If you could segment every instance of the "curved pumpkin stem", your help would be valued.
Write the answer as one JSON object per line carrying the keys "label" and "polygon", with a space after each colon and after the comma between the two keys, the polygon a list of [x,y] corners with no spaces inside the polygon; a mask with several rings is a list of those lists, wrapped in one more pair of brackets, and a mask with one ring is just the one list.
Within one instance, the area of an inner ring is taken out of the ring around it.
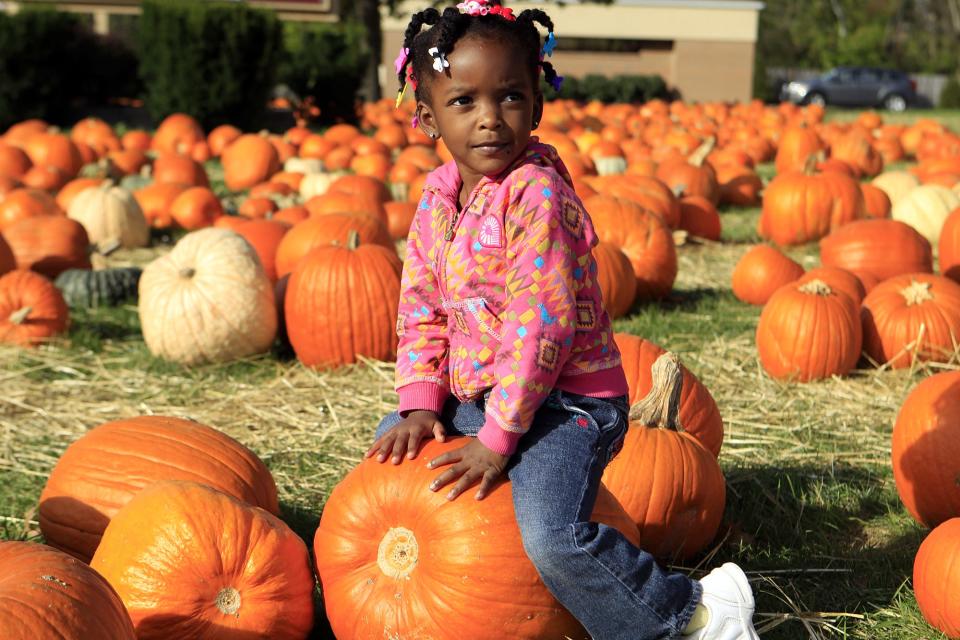
{"label": "curved pumpkin stem", "polygon": [[818,277],[804,284],[799,287],[798,290],[803,293],[811,295],[826,296],[832,295],[833,291],[829,285]]}
{"label": "curved pumpkin stem", "polygon": [[710,136],[693,152],[688,160],[688,163],[696,167],[700,167],[714,148],[716,143],[716,139],[714,136]]}
{"label": "curved pumpkin stem", "polygon": [[808,155],[804,164],[803,171],[805,175],[810,176],[815,175],[817,165],[823,158],[822,151],[817,153],[812,153]]}
{"label": "curved pumpkin stem", "polygon": [[360,243],[359,238],[359,233],[355,230],[350,230],[348,233],[347,248],[351,250],[355,250],[359,247]]}
{"label": "curved pumpkin stem", "polygon": [[640,400],[631,407],[629,418],[631,422],[636,421],[648,427],[666,429],[680,432],[684,431],[679,420],[679,411],[683,377],[678,356],[670,351],[658,357],[651,368],[652,386],[647,396]]}
{"label": "curved pumpkin stem", "polygon": [[930,292],[931,287],[930,283],[920,282],[911,279],[911,284],[900,291],[901,295],[905,298],[906,303],[908,307],[921,304],[934,299],[934,295]]}
{"label": "curved pumpkin stem", "polygon": [[27,306],[21,308],[16,311],[12,312],[8,318],[9,322],[15,325],[21,325],[27,318],[32,311],[32,306]]}

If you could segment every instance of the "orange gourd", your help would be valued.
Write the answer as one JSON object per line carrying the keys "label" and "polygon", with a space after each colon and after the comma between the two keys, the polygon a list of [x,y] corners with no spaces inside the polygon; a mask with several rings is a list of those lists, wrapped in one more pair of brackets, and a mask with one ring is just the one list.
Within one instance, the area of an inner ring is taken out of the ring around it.
{"label": "orange gourd", "polygon": [[887,219],[856,221],[831,233],[820,241],[821,260],[824,265],[845,268],[860,277],[866,276],[881,281],[900,274],[921,272],[932,273],[932,252],[930,242],[912,227],[903,222]]}
{"label": "orange gourd", "polygon": [[815,279],[803,284],[794,283],[783,286],[773,294],[762,311],[756,332],[756,343],[761,364],[770,376],[777,379],[804,382],[845,374],[854,368],[861,352],[862,330],[857,305],[847,294],[832,289],[822,280]]}
{"label": "orange gourd", "polygon": [[927,622],[950,638],[960,638],[960,600],[956,597],[960,588],[960,518],[954,518],[938,526],[929,534],[920,546],[914,561],[913,576],[913,586],[919,608]]}
{"label": "orange gourd", "polygon": [[359,356],[386,361],[395,360],[397,344],[396,321],[400,291],[401,261],[394,250],[377,244],[360,245],[357,233],[352,231],[345,246],[322,246],[314,249],[302,257],[293,269],[286,291],[284,314],[288,338],[300,362],[309,367],[334,367],[357,362]]}
{"label": "orange gourd", "polygon": [[675,354],[665,353],[657,358],[651,368],[652,387],[650,393],[631,407],[629,427],[620,453],[604,470],[602,482],[620,502],[639,528],[641,547],[659,558],[670,559],[686,559],[704,549],[715,536],[721,521],[725,504],[725,483],[717,458],[685,430],[679,416],[683,375]]}
{"label": "orange gourd", "polygon": [[760,306],[765,305],[776,290],[785,285],[795,281],[805,273],[803,267],[777,249],[767,245],[757,245],[745,253],[735,266],[732,276],[732,289],[735,296],[740,300],[747,303]]}
{"label": "orange gourd", "polygon": [[[683,385],[681,393],[679,416],[685,431],[694,437],[715,456],[719,456],[724,434],[723,422],[718,406],[709,391],[694,374],[681,364],[681,370],[683,374]],[[666,352],[662,347],[646,339],[626,333],[615,333],[614,338],[621,355],[621,360],[628,384],[629,392],[629,401],[632,405],[644,397],[651,391],[653,384],[651,368],[656,360]]]}
{"label": "orange gourd", "polygon": [[69,311],[62,295],[50,280],[43,276],[34,272],[16,268],[0,277],[0,343],[28,346],[44,342],[65,331],[69,323]]}
{"label": "orange gourd", "polygon": [[878,364],[888,364],[893,368],[905,368],[918,361],[949,362],[960,354],[960,285],[944,277],[921,273],[899,275],[886,280],[875,287],[863,301],[864,352]]}
{"label": "orange gourd", "polygon": [[91,265],[88,254],[90,242],[88,234],[82,224],[75,220],[59,216],[42,216],[21,220],[3,230],[3,235],[16,260],[18,268],[31,270],[51,278],[55,278],[66,269],[90,269]]}
{"label": "orange gourd", "polygon": [[303,640],[313,627],[313,603],[314,581],[307,549],[303,541],[276,516],[210,487],[192,482],[170,481],[158,483],[139,492],[112,519],[90,564],[116,591],[130,615],[139,640],[164,640],[179,638]]}
{"label": "orange gourd", "polygon": [[277,150],[265,136],[254,134],[245,134],[230,143],[222,152],[221,157],[226,185],[231,191],[237,191],[248,188],[265,181],[280,170],[281,164]]}
{"label": "orange gourd", "polygon": [[95,638],[115,640],[135,640],[136,636],[130,618],[118,596],[105,579],[87,565],[68,555],[41,544],[16,541],[2,541],[0,545],[0,565],[4,569],[0,577],[0,636],[6,640],[89,640]]}
{"label": "orange gourd", "polygon": [[[586,638],[585,630],[550,595],[524,551],[516,522],[509,482],[500,484],[480,503],[467,495],[448,502],[442,493],[426,490],[437,474],[421,462],[463,445],[462,438],[441,443],[428,438],[416,461],[406,461],[397,466],[366,458],[335,487],[326,502],[314,541],[315,569],[321,581],[327,615],[335,636],[342,638],[414,637],[447,638],[453,629],[460,640],[571,638]],[[592,518],[621,530],[634,544],[638,543],[636,528],[607,490],[600,488]]]}
{"label": "orange gourd", "polygon": [[636,277],[629,259],[617,246],[606,242],[600,242],[594,247],[592,252],[597,265],[597,279],[599,283],[604,307],[612,320],[624,316],[632,307],[636,294]]}
{"label": "orange gourd", "polygon": [[187,189],[178,194],[170,205],[169,214],[173,221],[180,227],[187,230],[194,230],[210,226],[221,216],[225,214],[219,198],[207,187],[199,186]]}
{"label": "orange gourd", "polygon": [[960,371],[946,371],[929,376],[914,387],[901,405],[893,429],[891,448],[893,472],[898,494],[907,509],[916,521],[927,527],[934,527],[945,521],[960,516],[960,491],[955,482],[960,469]]}
{"label": "orange gourd", "polygon": [[276,487],[268,469],[255,454],[235,440],[211,427],[180,418],[163,416],[141,416],[104,423],[87,432],[67,448],[52,471],[40,497],[39,515],[40,527],[48,543],[85,561],[92,557],[109,522],[142,489],[162,480],[187,480],[205,484],[274,514],[279,514]]}

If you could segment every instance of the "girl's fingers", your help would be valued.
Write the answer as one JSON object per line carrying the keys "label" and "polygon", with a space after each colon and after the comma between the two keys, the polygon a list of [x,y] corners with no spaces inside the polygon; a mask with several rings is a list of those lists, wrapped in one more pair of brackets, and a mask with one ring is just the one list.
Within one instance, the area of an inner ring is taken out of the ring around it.
{"label": "girl's fingers", "polygon": [[402,437],[396,437],[393,442],[392,455],[392,464],[398,464],[401,462],[406,450],[407,440]]}
{"label": "girl's fingers", "polygon": [[454,481],[463,475],[467,468],[457,464],[438,475],[433,482],[429,486],[430,490],[435,492]]}
{"label": "girl's fingers", "polygon": [[407,446],[407,457],[410,459],[414,459],[418,452],[419,446],[421,442],[421,437],[418,433],[412,432],[409,435]]}
{"label": "girl's fingers", "polygon": [[427,463],[428,468],[434,468],[448,464],[459,462],[462,459],[458,450],[446,452],[434,458]]}
{"label": "girl's fingers", "polygon": [[433,428],[433,434],[436,440],[440,442],[444,442],[445,436],[445,429],[441,422],[435,422]]}
{"label": "girl's fingers", "polygon": [[452,500],[470,488],[477,480],[481,474],[471,469],[462,475],[457,483],[446,495],[447,500]]}
{"label": "girl's fingers", "polygon": [[483,475],[480,482],[480,486],[475,496],[476,500],[482,500],[491,492],[496,485],[499,475],[493,470],[487,470]]}
{"label": "girl's fingers", "polygon": [[378,441],[379,445],[377,448],[379,452],[377,456],[377,461],[381,463],[385,461],[392,447],[393,436],[389,434],[384,436]]}

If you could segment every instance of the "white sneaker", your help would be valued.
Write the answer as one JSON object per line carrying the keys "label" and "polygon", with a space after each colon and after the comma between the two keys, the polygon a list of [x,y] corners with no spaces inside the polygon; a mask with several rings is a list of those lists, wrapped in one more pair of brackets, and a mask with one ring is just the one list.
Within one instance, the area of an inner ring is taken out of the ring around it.
{"label": "white sneaker", "polygon": [[682,636],[691,640],[759,640],[752,621],[755,603],[751,588],[744,572],[735,563],[726,563],[712,571],[700,581],[703,588],[701,604],[707,609],[709,616],[707,625],[688,636]]}

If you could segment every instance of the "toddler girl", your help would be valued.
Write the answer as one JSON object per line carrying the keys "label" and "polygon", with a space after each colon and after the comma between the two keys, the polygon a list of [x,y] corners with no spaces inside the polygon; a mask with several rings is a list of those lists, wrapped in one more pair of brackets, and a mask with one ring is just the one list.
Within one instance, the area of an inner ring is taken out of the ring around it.
{"label": "toddler girl", "polygon": [[[589,521],[604,467],[619,450],[627,428],[627,384],[602,300],[592,250],[598,239],[557,151],[531,137],[544,111],[539,74],[556,87],[561,80],[545,57],[557,44],[550,18],[541,10],[514,11],[489,0],[473,0],[442,11],[427,9],[412,16],[396,66],[403,92],[413,85],[417,102],[415,122],[433,139],[441,137],[455,160],[430,173],[408,239],[397,327],[399,342],[396,384],[400,409],[383,420],[367,456],[399,464],[404,457],[412,460],[426,437],[470,436],[465,445],[427,462],[430,468],[443,469],[429,487],[434,492],[446,487],[450,501],[479,482],[476,499],[483,499],[503,476],[509,477],[522,544],[548,589],[597,640],[683,637],[716,640],[753,639],[753,596],[743,572],[730,562],[699,581],[660,569],[651,555],[633,546],[617,529]],[[549,32],[542,47],[537,23]]]}

